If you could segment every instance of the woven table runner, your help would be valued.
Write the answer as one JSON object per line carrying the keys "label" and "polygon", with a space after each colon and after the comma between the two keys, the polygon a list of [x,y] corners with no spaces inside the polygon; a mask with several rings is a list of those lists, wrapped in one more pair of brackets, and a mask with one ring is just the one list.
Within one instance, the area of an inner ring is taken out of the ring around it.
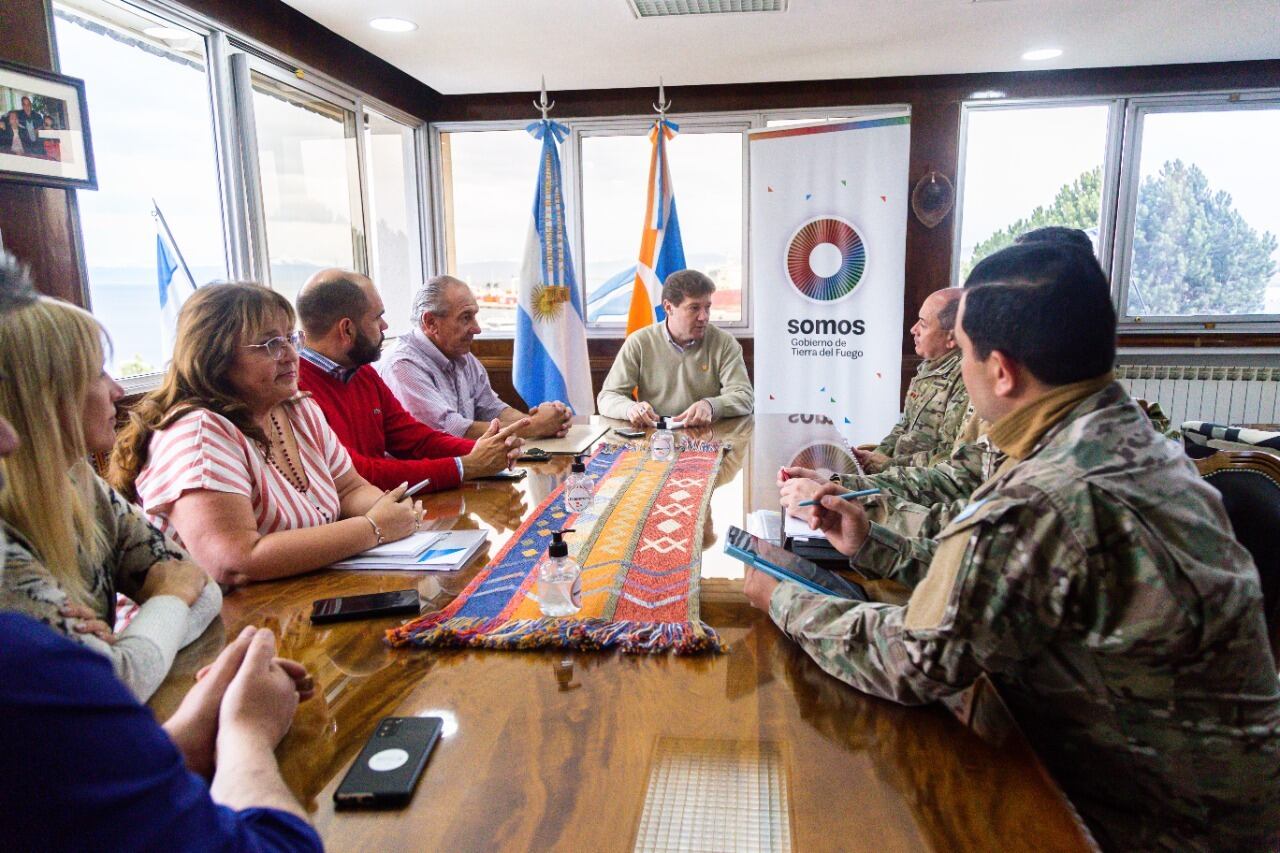
{"label": "woven table runner", "polygon": [[[652,461],[647,445],[602,445],[586,466],[596,485],[593,505],[576,515],[565,510],[562,485],[553,491],[496,556],[446,608],[387,632],[387,640],[394,646],[468,646],[501,649],[556,647],[582,649],[618,648],[626,652],[652,653],[672,650],[680,654],[724,649],[715,631],[700,621],[700,566],[707,507],[722,458],[720,443],[686,441],[672,460]],[[546,560],[553,530],[575,528],[566,538],[570,557],[582,566],[582,609],[571,617],[543,617],[536,596],[538,567]]]}

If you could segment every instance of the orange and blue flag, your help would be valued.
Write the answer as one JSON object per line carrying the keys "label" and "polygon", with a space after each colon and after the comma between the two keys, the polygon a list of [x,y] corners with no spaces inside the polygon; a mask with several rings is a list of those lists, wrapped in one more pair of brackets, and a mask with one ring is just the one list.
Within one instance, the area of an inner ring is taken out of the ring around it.
{"label": "orange and blue flag", "polygon": [[686,267],[665,143],[678,132],[678,124],[659,118],[650,133],[652,144],[645,222],[635,275],[626,331],[627,335],[665,317],[660,296],[662,285],[668,275]]}

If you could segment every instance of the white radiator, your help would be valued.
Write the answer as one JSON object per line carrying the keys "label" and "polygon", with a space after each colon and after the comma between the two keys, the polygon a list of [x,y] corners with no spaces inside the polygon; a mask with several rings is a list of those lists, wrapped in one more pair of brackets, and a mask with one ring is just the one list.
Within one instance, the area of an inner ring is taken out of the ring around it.
{"label": "white radiator", "polygon": [[1200,420],[1229,425],[1280,423],[1280,368],[1222,366],[1133,365],[1116,365],[1115,374],[1132,397],[1159,403],[1175,428],[1186,420]]}

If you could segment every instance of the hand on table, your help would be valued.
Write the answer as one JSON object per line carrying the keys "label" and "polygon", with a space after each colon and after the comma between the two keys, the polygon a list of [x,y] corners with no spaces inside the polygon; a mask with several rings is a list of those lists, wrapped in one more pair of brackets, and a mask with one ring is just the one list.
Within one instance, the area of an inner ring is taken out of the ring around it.
{"label": "hand on table", "polygon": [[531,418],[523,418],[502,429],[499,419],[494,419],[484,434],[476,440],[472,452],[462,457],[464,479],[490,475],[514,466],[521,453],[524,441],[516,434],[531,423]]}
{"label": "hand on table", "polygon": [[672,419],[680,422],[686,427],[696,427],[710,425],[715,418],[711,404],[705,399],[694,403],[683,412],[677,415]]}
{"label": "hand on table", "polygon": [[420,503],[404,496],[409,484],[403,482],[400,486],[385,493],[375,502],[365,515],[380,529],[384,542],[391,542],[405,538],[419,529],[423,515]]}
{"label": "hand on table", "polygon": [[826,494],[824,487],[832,484],[805,478],[793,478],[782,483],[779,488],[780,502],[786,514],[806,522],[812,530],[818,529],[820,506],[799,507],[801,502],[815,499],[822,494]]}
{"label": "hand on table", "polygon": [[572,413],[568,406],[559,401],[550,401],[530,409],[528,423],[522,432],[532,438],[563,437],[568,431],[571,425]]}
{"label": "hand on table", "polygon": [[291,673],[275,655],[276,647],[274,633],[263,628],[252,633],[240,664],[225,689],[218,715],[218,739],[225,737],[245,737],[273,750],[288,731],[300,699],[297,682]]}
{"label": "hand on table", "polygon": [[640,429],[651,428],[656,426],[658,422],[658,414],[648,402],[640,401],[632,405],[627,412],[627,418],[633,427]]}
{"label": "hand on table", "polygon": [[199,597],[210,578],[196,563],[189,561],[171,560],[154,565],[149,571],[139,594],[140,603],[159,595],[173,595],[184,601],[188,606],[192,606]]}
{"label": "hand on table", "polygon": [[871,474],[883,471],[887,466],[890,458],[884,454],[855,447],[852,452],[865,473]]}

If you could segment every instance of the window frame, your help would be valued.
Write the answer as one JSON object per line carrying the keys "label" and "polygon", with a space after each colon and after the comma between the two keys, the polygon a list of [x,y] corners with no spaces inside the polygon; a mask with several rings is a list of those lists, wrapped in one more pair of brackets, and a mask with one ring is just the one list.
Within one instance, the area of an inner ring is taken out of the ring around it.
{"label": "window frame", "polygon": [[[747,131],[766,127],[770,120],[787,120],[803,122],[839,121],[911,110],[906,102],[748,111],[710,111],[668,114],[667,118],[680,126],[680,133],[693,133],[739,131],[742,138],[742,260],[743,284],[741,321],[716,324],[741,338],[754,335],[750,279],[750,149]],[[570,135],[560,149],[565,191],[566,221],[570,223],[569,238],[580,294],[585,306],[586,294],[582,192],[581,139],[609,135],[634,135],[651,127],[655,117],[653,113],[555,119],[568,128]],[[429,166],[427,177],[432,215],[430,239],[433,255],[430,275],[443,272],[446,242],[441,161],[440,134],[525,129],[536,117],[519,120],[429,122],[426,131]],[[589,339],[618,338],[625,327],[617,323],[588,323],[585,330]],[[513,333],[485,331],[479,337],[489,339],[510,339]]]}
{"label": "window frame", "polygon": [[[233,280],[258,280],[270,287],[264,217],[260,205],[261,180],[256,161],[256,127],[244,123],[243,92],[237,92],[237,64],[347,110],[355,116],[356,159],[350,170],[355,179],[354,203],[358,198],[359,216],[353,211],[353,222],[359,222],[363,232],[359,247],[352,246],[356,269],[364,273],[370,265],[368,239],[371,213],[364,119],[365,107],[414,130],[414,189],[420,225],[416,248],[424,271],[434,270],[435,256],[429,235],[435,233],[435,221],[428,196],[430,164],[427,136],[428,123],[377,98],[368,95],[250,37],[171,0],[107,0],[143,15],[187,29],[203,40],[208,103],[210,115],[228,277]],[[159,386],[163,372],[125,378],[120,382],[127,394],[142,393]]]}
{"label": "window frame", "polygon": [[1159,316],[1140,318],[1127,313],[1132,244],[1140,176],[1142,123],[1147,115],[1171,112],[1201,112],[1280,107],[1280,89],[1252,89],[1164,94],[1123,94],[1114,96],[1011,99],[971,98],[962,103],[957,156],[955,218],[952,236],[951,286],[960,286],[962,220],[969,116],[977,112],[990,110],[1094,105],[1110,105],[1104,156],[1098,259],[1109,279],[1121,335],[1166,334],[1192,335],[1205,331],[1236,333],[1268,333],[1280,331],[1280,314]]}
{"label": "window frame", "polygon": [[1111,261],[1113,294],[1121,331],[1177,331],[1270,332],[1280,331],[1280,313],[1176,315],[1153,315],[1146,318],[1128,314],[1128,305],[1133,239],[1141,177],[1142,132],[1147,115],[1180,112],[1219,112],[1243,109],[1280,109],[1280,89],[1130,97],[1125,104],[1125,141],[1118,177],[1120,189],[1117,202],[1116,234]]}

